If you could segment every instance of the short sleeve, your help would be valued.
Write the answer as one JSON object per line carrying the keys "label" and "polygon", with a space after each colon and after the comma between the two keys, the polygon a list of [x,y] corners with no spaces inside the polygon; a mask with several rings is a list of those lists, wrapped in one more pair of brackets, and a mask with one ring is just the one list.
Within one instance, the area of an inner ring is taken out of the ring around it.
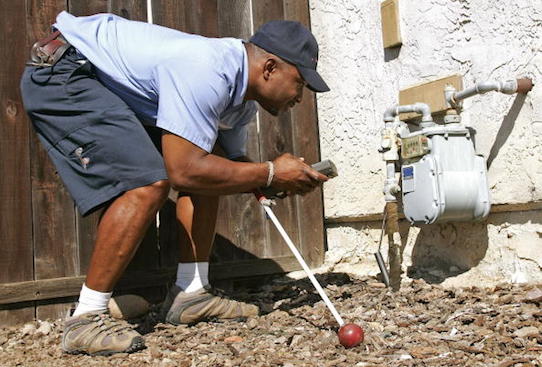
{"label": "short sleeve", "polygon": [[[205,63],[199,63],[183,64],[181,68],[172,61],[167,65],[161,65],[156,68],[156,79],[159,98],[158,103],[157,121],[156,126],[168,131],[185,139],[208,152],[211,152],[216,141],[218,133],[218,125],[220,114],[226,107],[230,98],[228,83],[212,66]],[[190,67],[188,73],[186,67]]]}

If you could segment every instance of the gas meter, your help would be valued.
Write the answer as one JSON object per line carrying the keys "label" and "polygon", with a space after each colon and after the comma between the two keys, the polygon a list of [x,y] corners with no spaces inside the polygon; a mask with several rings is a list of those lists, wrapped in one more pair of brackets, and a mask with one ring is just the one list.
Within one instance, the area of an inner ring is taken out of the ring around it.
{"label": "gas meter", "polygon": [[[460,115],[461,105],[460,101],[473,95],[494,90],[509,94],[518,92],[525,93],[533,87],[529,78],[505,82],[484,82],[458,93],[450,85],[445,89],[445,96],[450,108],[444,118],[444,124],[436,124],[432,119],[429,106],[423,103],[416,103],[411,105],[395,106],[387,109],[384,115],[385,127],[382,132],[381,152],[387,165],[387,176],[384,189],[386,202],[396,201],[396,196],[401,191],[404,215],[412,224],[425,224],[455,221],[473,221],[485,219],[490,212],[490,198],[487,180],[486,162],[483,156],[476,154],[474,144],[474,131],[462,124]],[[423,115],[417,131],[411,131],[406,123],[397,119],[398,114],[408,112],[416,112]],[[396,175],[397,168],[400,173],[400,187]]]}

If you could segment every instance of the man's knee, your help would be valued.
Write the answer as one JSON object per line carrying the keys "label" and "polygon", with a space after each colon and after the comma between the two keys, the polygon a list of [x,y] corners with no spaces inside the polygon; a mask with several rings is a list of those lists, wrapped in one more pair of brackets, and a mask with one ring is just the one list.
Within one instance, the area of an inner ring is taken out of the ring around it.
{"label": "man's knee", "polygon": [[139,198],[143,200],[149,200],[147,201],[157,202],[161,204],[165,201],[169,192],[170,186],[168,180],[160,180],[146,186],[140,187],[130,191]]}
{"label": "man's knee", "polygon": [[169,181],[167,180],[162,180],[158,181],[153,183],[154,184],[149,185],[151,189],[153,192],[153,194],[157,196],[161,202],[165,201],[169,193],[170,187]]}

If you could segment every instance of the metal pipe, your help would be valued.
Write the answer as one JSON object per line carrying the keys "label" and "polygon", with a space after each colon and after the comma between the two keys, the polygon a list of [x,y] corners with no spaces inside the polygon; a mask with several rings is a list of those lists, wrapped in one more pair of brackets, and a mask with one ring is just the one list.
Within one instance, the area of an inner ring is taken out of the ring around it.
{"label": "metal pipe", "polygon": [[384,209],[382,224],[381,232],[379,242],[378,248],[376,253],[374,253],[377,263],[381,272],[383,283],[388,287],[390,286],[390,282],[389,273],[386,267],[385,261],[384,260],[380,252],[385,230],[387,215],[386,209],[385,211]]}
{"label": "metal pipe", "polygon": [[383,258],[379,250],[374,255],[375,257],[380,270],[381,271],[382,279],[387,288],[388,286],[389,288],[390,284],[389,273],[388,272]]}
{"label": "metal pipe", "polygon": [[388,237],[388,255],[390,271],[389,274],[389,279],[392,289],[396,291],[400,289],[401,279],[401,268],[402,260],[401,251],[402,241],[399,230],[398,219],[398,204],[395,202],[387,202],[385,206],[385,211],[387,218],[385,225],[385,230]]}
{"label": "metal pipe", "polygon": [[397,200],[395,196],[400,190],[396,177],[395,170],[395,163],[392,161],[386,161],[386,179],[384,185],[384,190],[383,190],[385,197],[385,202],[394,202]]}
{"label": "metal pipe", "polygon": [[405,113],[414,112],[422,114],[422,122],[432,122],[431,111],[429,106],[424,103],[418,102],[413,104],[407,105],[397,105],[390,107],[385,111],[384,116],[384,122],[392,122],[396,119],[394,118],[401,113]]}
{"label": "metal pipe", "polygon": [[505,94],[509,94],[520,93],[524,94],[532,90],[533,84],[531,79],[527,78],[522,78],[522,79],[503,81],[505,82],[497,81],[486,81],[477,83],[471,87],[458,92],[446,94],[447,102],[456,107],[460,101],[478,94],[484,94],[491,91],[496,91]]}

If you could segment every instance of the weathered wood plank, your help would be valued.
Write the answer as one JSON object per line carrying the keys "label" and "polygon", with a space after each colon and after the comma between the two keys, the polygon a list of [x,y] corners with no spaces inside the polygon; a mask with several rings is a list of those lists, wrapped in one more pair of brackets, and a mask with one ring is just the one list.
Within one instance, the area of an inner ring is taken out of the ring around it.
{"label": "weathered wood plank", "polygon": [[[463,90],[462,74],[455,74],[446,77],[414,85],[399,91],[399,104],[404,105],[419,102],[425,103],[429,105],[432,114],[442,114],[449,108],[444,95],[444,90],[447,84],[453,85],[456,90]],[[401,120],[408,120],[421,116],[416,113],[403,113],[399,115]]]}
{"label": "weathered wood plank", "polygon": [[[261,108],[259,111],[260,133],[260,141],[261,157],[263,161],[271,160],[282,154],[287,152],[294,153],[293,140],[292,122],[290,113],[283,113],[276,118]],[[297,215],[296,201],[295,197],[290,197],[279,201],[278,205],[273,208],[275,214],[295,244],[299,247],[299,233],[296,219]],[[255,30],[268,21],[280,19],[284,19],[284,7],[282,1],[264,0],[252,3],[253,15],[253,22]],[[270,257],[283,256],[289,254],[289,249],[278,232],[270,221],[267,220],[268,246],[266,246],[265,257]]]}
{"label": "weathered wood plank", "polygon": [[[324,240],[323,203],[322,191],[319,187],[313,192],[304,196],[296,196],[296,203],[298,212],[297,219],[297,224],[299,228],[300,243],[299,247],[305,259],[310,266],[316,266],[322,264],[324,257],[325,244]],[[307,163],[312,164],[320,160],[318,121],[316,110],[316,102],[315,93],[305,88],[302,102],[291,110],[293,133],[294,154],[305,158]],[[309,9],[308,0],[286,0],[284,4],[285,12],[285,19],[298,21],[310,28]]]}
{"label": "weathered wood plank", "polygon": [[402,42],[400,27],[400,23],[399,8],[398,0],[387,0],[381,3],[381,22],[382,34],[383,46],[384,48],[400,46]]}
{"label": "weathered wood plank", "polygon": [[109,0],[109,7],[108,11],[112,13],[116,14],[130,20],[147,21],[147,7],[146,9],[147,2],[142,0]]}
{"label": "weathered wood plank", "polygon": [[[35,276],[36,280],[76,275],[78,267],[78,253],[75,222],[75,211],[73,201],[64,186],[45,150],[39,141],[36,134],[32,131],[30,137],[33,221],[34,262]],[[55,21],[56,16],[60,11],[65,10],[67,5],[65,0],[27,1],[27,50],[38,39],[46,37],[51,32],[51,26]],[[41,319],[62,317],[66,313],[67,305],[50,304],[36,307],[36,317]]]}
{"label": "weathered wood plank", "polygon": [[[266,244],[265,219],[262,209],[252,194],[242,194],[221,197],[217,229],[217,239],[214,251],[218,258],[217,262],[247,259],[264,256]],[[221,37],[232,37],[244,39],[248,39],[252,32],[251,26],[252,20],[250,1],[246,0],[218,0],[218,9],[220,16],[218,20],[219,32]],[[258,140],[257,123],[256,119],[249,124],[247,148],[247,154],[250,159],[257,162],[261,160]]]}
{"label": "weathered wood plank", "polygon": [[218,0],[217,5],[219,17],[218,18],[218,29],[220,37],[232,37],[244,39],[248,39],[252,33],[251,24],[252,16],[251,11],[250,0]]}
{"label": "weathered wood plank", "polygon": [[185,2],[186,28],[186,32],[202,35],[208,37],[218,37],[218,15],[217,0],[189,0]]}
{"label": "weathered wood plank", "polygon": [[[78,295],[85,278],[84,276],[66,277],[4,284],[0,284],[0,305],[12,304],[22,302],[44,300],[74,296]],[[254,276],[286,272],[298,269],[298,265],[294,256],[271,259],[259,259],[227,262],[212,265],[213,271],[217,279],[227,279],[244,277],[248,274]],[[125,273],[119,282],[119,289],[126,290],[164,285],[176,275],[176,266],[150,271],[134,271]]]}
{"label": "weathered wood plank", "polygon": [[248,277],[266,275],[288,272],[299,270],[299,264],[294,256],[283,256],[270,259],[233,260],[235,261],[219,263],[211,265],[211,270],[217,280],[233,279],[243,277]]}
{"label": "weathered wood plank", "polygon": [[69,12],[75,15],[80,16],[92,15],[97,13],[101,13],[110,11],[109,0],[68,0],[68,8]]}
{"label": "weathered wood plank", "polygon": [[[0,283],[25,281],[33,279],[33,265],[31,195],[29,133],[28,121],[19,94],[19,82],[27,56],[25,19],[26,13],[25,2],[19,1],[0,0],[0,57],[2,61],[0,65],[0,158],[0,211],[1,215],[0,222]],[[0,325],[10,325],[30,319],[34,316],[34,308],[32,304],[12,311],[0,311]]]}
{"label": "weathered wood plank", "polygon": [[185,20],[186,18],[184,1],[176,0],[153,0],[152,6],[153,16],[153,23],[164,26],[170,28],[179,30],[184,31],[186,27],[186,23]]}

